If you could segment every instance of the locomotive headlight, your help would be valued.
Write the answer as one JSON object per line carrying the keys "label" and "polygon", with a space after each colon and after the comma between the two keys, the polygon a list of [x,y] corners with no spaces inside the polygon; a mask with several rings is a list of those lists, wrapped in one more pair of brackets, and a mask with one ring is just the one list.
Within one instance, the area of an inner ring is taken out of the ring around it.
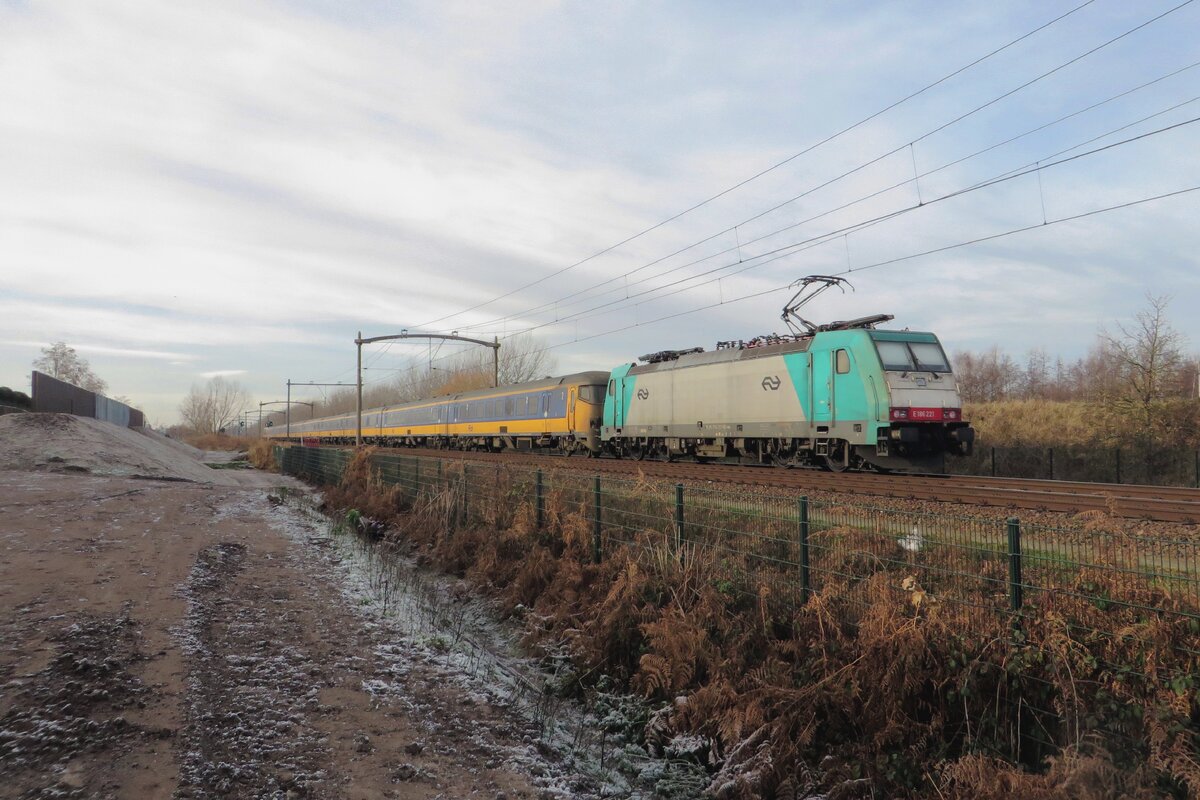
{"label": "locomotive headlight", "polygon": [[961,409],[949,408],[944,410],[944,419],[947,421],[957,421],[961,420]]}
{"label": "locomotive headlight", "polygon": [[905,407],[898,408],[894,407],[890,409],[890,419],[893,421],[903,421],[909,419],[909,408]]}

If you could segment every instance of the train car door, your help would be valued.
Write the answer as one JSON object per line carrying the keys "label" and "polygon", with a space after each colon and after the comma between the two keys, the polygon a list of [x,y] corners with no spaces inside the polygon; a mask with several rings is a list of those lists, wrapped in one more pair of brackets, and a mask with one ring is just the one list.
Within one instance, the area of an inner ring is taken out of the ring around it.
{"label": "train car door", "polygon": [[542,429],[543,433],[551,433],[551,424],[550,415],[552,392],[546,391],[541,393],[539,401],[539,409],[542,419]]}
{"label": "train car door", "polygon": [[833,383],[832,398],[834,407],[834,418],[847,422],[863,420],[875,417],[875,405],[868,400],[867,389],[861,374],[856,368],[854,354],[851,348],[842,347],[832,351],[833,374],[832,379]]}
{"label": "train car door", "polygon": [[577,429],[576,422],[576,403],[577,387],[571,386],[568,391],[567,416],[567,424],[568,430],[574,431]]}
{"label": "train car door", "polygon": [[624,378],[610,380],[610,391],[612,394],[612,403],[614,411],[614,426],[618,428],[622,427],[624,423],[624,410],[622,401],[624,394]]}
{"label": "train car door", "polygon": [[812,405],[813,421],[822,425],[832,423],[835,419],[834,406],[835,402],[833,380],[833,361],[834,353],[830,351],[811,352],[812,366],[811,373],[813,401]]}

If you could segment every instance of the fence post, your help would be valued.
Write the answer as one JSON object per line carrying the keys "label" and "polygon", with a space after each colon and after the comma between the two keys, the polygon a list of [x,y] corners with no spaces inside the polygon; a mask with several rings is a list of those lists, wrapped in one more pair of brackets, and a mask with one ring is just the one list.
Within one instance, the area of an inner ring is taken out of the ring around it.
{"label": "fence post", "polygon": [[602,557],[601,545],[602,523],[602,503],[601,480],[600,476],[595,476],[593,488],[594,498],[594,522],[592,549],[593,563],[600,564]]}
{"label": "fence post", "polygon": [[806,603],[811,593],[810,566],[809,533],[809,501],[807,496],[802,496],[799,500],[799,527],[800,561],[801,603]]}
{"label": "fence post", "polygon": [[684,488],[682,484],[676,484],[675,489],[675,548],[682,563],[684,556],[683,544],[684,538]]}
{"label": "fence post", "polygon": [[1121,482],[1121,450],[1118,446],[1115,451],[1115,470],[1116,474],[1115,483],[1120,484]]}
{"label": "fence post", "polygon": [[1054,461],[1054,449],[1052,446],[1049,450],[1049,479],[1053,481],[1055,476]]}
{"label": "fence post", "polygon": [[1020,611],[1023,604],[1022,566],[1021,549],[1020,526],[1019,519],[1011,516],[1007,521],[1007,525],[1009,560],[1009,583],[1010,609],[1014,612]]}
{"label": "fence post", "polygon": [[544,524],[544,486],[543,471],[539,468],[536,472],[535,495],[535,523],[536,529],[541,530]]}
{"label": "fence post", "polygon": [[463,475],[461,481],[462,486],[460,512],[461,514],[461,525],[464,526],[468,523],[469,517],[469,504],[468,500],[469,482],[468,473],[469,475],[469,467],[464,461],[463,468]]}
{"label": "fence post", "polygon": [[413,478],[414,492],[414,500],[419,498],[421,486],[420,481],[420,460],[417,456],[413,458],[414,464]]}
{"label": "fence post", "polygon": [[991,476],[996,478],[996,454],[995,447],[991,446],[990,450],[990,454]]}
{"label": "fence post", "polygon": [[1194,453],[1195,463],[1195,478],[1194,485],[1196,488],[1200,488],[1200,450],[1198,450]]}

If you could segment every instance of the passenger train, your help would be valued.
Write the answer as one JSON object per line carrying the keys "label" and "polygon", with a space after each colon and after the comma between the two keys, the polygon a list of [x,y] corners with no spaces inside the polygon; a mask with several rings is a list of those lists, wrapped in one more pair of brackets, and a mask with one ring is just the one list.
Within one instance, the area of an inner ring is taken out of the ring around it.
{"label": "passenger train", "polygon": [[[962,417],[961,402],[950,364],[935,334],[927,332],[876,330],[874,323],[891,317],[882,316],[816,328],[810,333],[751,342],[724,342],[715,350],[661,351],[607,371],[592,371],[363,411],[362,440],[373,445],[499,450],[523,450],[631,458],[678,459],[848,469],[939,471],[945,454],[970,454],[975,432]],[[290,424],[290,439],[346,444],[356,441],[356,415],[349,414]],[[289,432],[273,426],[264,435],[274,439],[288,438]]]}

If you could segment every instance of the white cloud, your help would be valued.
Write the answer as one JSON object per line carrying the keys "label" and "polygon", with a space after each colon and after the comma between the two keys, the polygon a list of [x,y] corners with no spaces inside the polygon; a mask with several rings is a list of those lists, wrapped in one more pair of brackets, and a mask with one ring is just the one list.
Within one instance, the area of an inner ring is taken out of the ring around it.
{"label": "white cloud", "polygon": [[[165,380],[181,393],[195,374],[222,374],[236,352],[236,372],[266,392],[291,373],[323,377],[346,371],[354,330],[383,334],[455,314],[445,326],[495,333],[541,324],[623,295],[625,281],[533,313],[529,309],[645,264],[909,140],[963,110],[1136,21],[1138,8],[1079,16],[783,169],[564,275],[467,314],[461,310],[549,274],[779,160],[1046,19],[1035,5],[998,15],[989,4],[944,4],[915,15],[878,4],[851,15],[808,9],[742,9],[625,3],[594,6],[420,2],[384,5],[209,2],[199,5],[113,0],[98,5],[62,2],[0,7],[0,340],[0,363],[20,364],[28,342],[65,339],[124,379],[158,393]],[[822,304],[820,313],[843,319],[859,308],[888,311],[962,341],[1010,340],[1017,349],[1053,335],[1052,350],[1083,347],[1098,321],[1129,312],[1145,289],[1176,293],[1178,309],[1197,302],[1195,198],[1134,210],[856,275],[859,293]],[[774,330],[786,292],[652,325],[650,320],[846,265],[861,265],[1003,229],[1041,216],[1036,184],[1028,179],[934,207],[716,283],[544,329],[556,344],[624,326],[625,333],[558,350],[563,364],[608,366],[675,338],[702,343]],[[916,146],[921,167],[949,160],[1175,66],[1191,47],[1186,21],[1161,27]],[[1200,179],[1194,129],[1095,164],[1046,172],[1043,193],[1051,217]],[[1035,158],[1182,97],[1177,81],[923,182],[926,197]],[[905,152],[738,229],[743,242],[909,176],[912,158]],[[913,192],[907,187],[746,247],[754,253],[906,204]],[[728,256],[680,267],[732,244],[724,237],[637,274],[632,293],[733,261]],[[399,346],[377,356],[381,368],[407,357]],[[124,367],[164,361],[167,377]],[[1190,317],[1181,324],[1200,342],[1200,322]],[[24,380],[10,365],[0,382]]]}

